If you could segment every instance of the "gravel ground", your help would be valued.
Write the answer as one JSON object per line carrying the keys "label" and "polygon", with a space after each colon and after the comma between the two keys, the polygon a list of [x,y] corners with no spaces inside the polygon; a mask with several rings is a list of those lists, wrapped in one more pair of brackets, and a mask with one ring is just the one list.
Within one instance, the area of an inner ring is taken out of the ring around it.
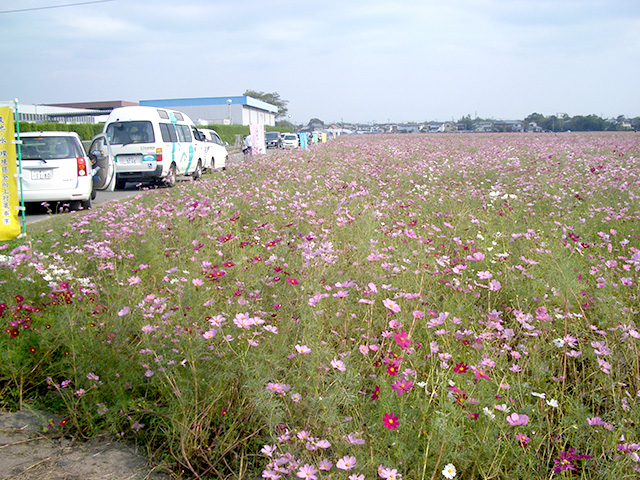
{"label": "gravel ground", "polygon": [[115,480],[169,480],[169,476],[152,472],[145,459],[134,447],[105,438],[96,439],[86,442],[76,442],[68,438],[57,438],[43,435],[42,427],[48,424],[50,417],[40,412],[24,410],[12,413],[0,411],[0,480]]}

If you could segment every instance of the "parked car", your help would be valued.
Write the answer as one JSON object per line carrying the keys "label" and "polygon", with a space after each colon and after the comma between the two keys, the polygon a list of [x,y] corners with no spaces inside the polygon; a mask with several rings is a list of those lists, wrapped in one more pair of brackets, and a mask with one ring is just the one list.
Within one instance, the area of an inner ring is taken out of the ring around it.
{"label": "parked car", "polygon": [[266,148],[282,148],[282,140],[280,132],[265,132],[265,140]]}
{"label": "parked car", "polygon": [[214,130],[208,129],[201,129],[199,131],[205,143],[205,162],[204,167],[206,171],[215,170],[225,170],[228,158],[228,153],[227,149],[228,143],[222,141],[218,134]]}
{"label": "parked car", "polygon": [[116,188],[124,188],[126,182],[161,182],[170,187],[174,186],[178,175],[189,175],[196,180],[202,175],[204,163],[204,142],[194,140],[198,130],[192,120],[184,113],[173,110],[143,106],[116,107],[108,116],[103,131],[111,145],[116,165]]}
{"label": "parked car", "polygon": [[294,149],[299,147],[299,142],[298,135],[294,134],[285,134],[283,140],[283,148],[288,149]]}
{"label": "parked car", "polygon": [[[105,155],[100,158],[88,156],[77,133],[58,131],[41,131],[20,133],[21,147],[22,188],[24,203],[53,203],[68,203],[70,211],[89,208],[97,190],[115,190],[115,166],[106,146],[102,151]],[[102,170],[101,175],[96,174]]]}

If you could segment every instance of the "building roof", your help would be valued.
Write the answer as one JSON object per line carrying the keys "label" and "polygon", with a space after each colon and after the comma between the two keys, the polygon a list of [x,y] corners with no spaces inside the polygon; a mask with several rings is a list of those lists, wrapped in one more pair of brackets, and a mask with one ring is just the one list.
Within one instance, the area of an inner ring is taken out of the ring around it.
{"label": "building roof", "polygon": [[209,105],[214,106],[227,105],[230,99],[232,105],[243,105],[267,111],[274,113],[278,113],[278,107],[248,96],[231,96],[227,97],[207,97],[193,98],[142,100],[139,102],[140,106],[149,106],[169,108],[177,108],[187,106],[202,106]]}
{"label": "building roof", "polygon": [[94,110],[111,110],[115,108],[127,106],[137,106],[139,102],[134,102],[119,100],[114,101],[107,101],[85,102],[64,103],[52,104],[46,104],[50,106],[75,108]]}

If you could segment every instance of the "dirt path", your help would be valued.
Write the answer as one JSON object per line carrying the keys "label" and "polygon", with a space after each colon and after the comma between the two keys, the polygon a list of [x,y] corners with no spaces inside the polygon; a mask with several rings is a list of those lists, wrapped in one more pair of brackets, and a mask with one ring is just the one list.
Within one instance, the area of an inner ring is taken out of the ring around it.
{"label": "dirt path", "polygon": [[50,417],[38,412],[24,410],[20,412],[10,413],[0,411],[0,479],[5,480],[124,480],[169,480],[169,476],[152,472],[141,455],[133,447],[102,438],[87,442],[75,443],[68,439],[53,439],[43,435],[42,427],[47,425]]}

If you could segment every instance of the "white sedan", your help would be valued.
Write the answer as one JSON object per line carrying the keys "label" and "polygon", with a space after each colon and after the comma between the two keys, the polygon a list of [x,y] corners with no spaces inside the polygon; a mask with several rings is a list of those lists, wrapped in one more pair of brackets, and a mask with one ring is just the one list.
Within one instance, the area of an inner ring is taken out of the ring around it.
{"label": "white sedan", "polygon": [[299,147],[299,142],[298,135],[289,133],[284,135],[283,140],[283,148],[286,149],[294,149]]}

